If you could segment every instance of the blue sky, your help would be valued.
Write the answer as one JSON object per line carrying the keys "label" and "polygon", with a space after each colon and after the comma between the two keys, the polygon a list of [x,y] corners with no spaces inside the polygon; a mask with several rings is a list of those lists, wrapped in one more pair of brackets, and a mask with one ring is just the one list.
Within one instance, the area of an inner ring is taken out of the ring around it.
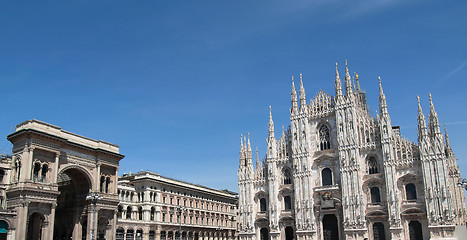
{"label": "blue sky", "polygon": [[[241,134],[251,133],[252,147],[259,147],[260,157],[264,156],[267,134],[268,111],[271,104],[277,133],[289,122],[291,75],[297,76],[302,73],[308,101],[321,89],[334,95],[334,65],[337,61],[343,74],[344,59],[348,59],[350,72],[358,72],[362,88],[367,91],[369,105],[373,114],[378,108],[378,75],[382,78],[393,125],[400,125],[402,134],[416,143],[417,105],[416,96],[420,95],[425,114],[429,112],[428,95],[431,91],[440,122],[447,124],[450,139],[463,175],[467,178],[467,112],[465,106],[467,102],[467,1],[391,1],[387,0],[325,1],[148,1],[135,1],[5,1],[0,4],[0,84],[3,114],[0,120],[0,137],[12,133],[15,125],[28,119],[39,119],[85,136],[118,144],[125,157],[121,162],[119,174],[147,170],[155,171],[163,175],[216,188],[227,188],[237,192],[238,154]],[[0,142],[1,154],[11,154],[11,144],[4,138]]]}

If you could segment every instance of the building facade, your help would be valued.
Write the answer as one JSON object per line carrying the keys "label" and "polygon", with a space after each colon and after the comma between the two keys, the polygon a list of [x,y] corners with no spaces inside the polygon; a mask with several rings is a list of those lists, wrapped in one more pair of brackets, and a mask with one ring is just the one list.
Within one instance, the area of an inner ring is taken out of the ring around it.
{"label": "building facade", "polygon": [[0,239],[39,240],[66,239],[108,239],[131,240],[140,239],[179,240],[181,231],[181,240],[234,240],[236,236],[236,227],[237,194],[225,190],[221,191],[164,177],[152,172],[142,172],[118,177],[119,162],[124,156],[119,153],[119,146],[99,140],[95,140],[72,133],[50,124],[36,120],[30,120],[17,125],[14,133],[6,137],[13,145],[12,156],[0,156]]}
{"label": "building facade", "polygon": [[454,154],[450,146],[447,132],[443,135],[431,96],[429,97],[430,107],[428,123],[418,101],[418,144],[414,143],[401,136],[399,127],[392,124],[381,81],[379,87],[379,112],[375,118],[369,112],[365,92],[360,89],[358,74],[352,81],[346,62],[345,67],[344,92],[336,63],[335,97],[321,91],[307,103],[301,74],[298,96],[292,79],[290,126],[276,139],[272,115],[270,111],[266,158],[261,163],[257,157],[254,168],[249,137],[241,139],[240,158],[238,174],[239,196],[239,240],[283,240],[346,239],[350,240],[379,239],[454,239],[455,226],[466,225],[466,210],[463,189],[458,186],[460,175]]}
{"label": "building facade", "polygon": [[118,194],[120,202],[117,212],[118,222],[116,232],[117,239],[122,240],[138,239],[151,240],[179,240],[181,235],[181,240],[234,240],[236,236],[236,214],[237,194],[231,192],[211,189],[206,187],[169,178],[147,171],[121,176],[118,185]]}

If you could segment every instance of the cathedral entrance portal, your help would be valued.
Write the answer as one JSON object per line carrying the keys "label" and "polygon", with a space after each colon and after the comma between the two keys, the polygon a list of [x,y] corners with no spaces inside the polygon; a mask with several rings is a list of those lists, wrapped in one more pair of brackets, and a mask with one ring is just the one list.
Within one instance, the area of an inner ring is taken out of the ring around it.
{"label": "cathedral entrance portal", "polygon": [[78,237],[81,239],[86,233],[87,224],[82,224],[87,217],[86,208],[87,200],[86,202],[86,197],[89,193],[91,186],[89,178],[84,174],[82,170],[75,168],[70,168],[61,173],[58,177],[57,182],[60,194],[57,200],[57,204],[55,216],[54,235],[54,239],[70,239]]}
{"label": "cathedral entrance portal", "polygon": [[326,240],[339,240],[338,225],[337,219],[335,215],[333,214],[328,214],[323,217],[323,239]]}
{"label": "cathedral entrance portal", "polygon": [[294,231],[292,227],[289,226],[285,228],[285,240],[294,240]]}
{"label": "cathedral entrance portal", "polygon": [[423,240],[422,228],[420,222],[418,221],[410,221],[409,226],[409,230],[410,240]]}

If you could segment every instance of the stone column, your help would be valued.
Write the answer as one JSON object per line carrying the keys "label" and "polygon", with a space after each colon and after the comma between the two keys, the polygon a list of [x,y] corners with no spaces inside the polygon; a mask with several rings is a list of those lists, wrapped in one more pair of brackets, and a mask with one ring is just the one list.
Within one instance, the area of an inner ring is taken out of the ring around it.
{"label": "stone column", "polygon": [[51,204],[51,211],[49,217],[49,226],[46,232],[47,236],[45,236],[45,239],[53,240],[54,227],[55,213],[56,208],[56,204]]}
{"label": "stone column", "polygon": [[99,192],[100,191],[99,187],[100,189],[100,170],[101,164],[97,163],[96,166],[95,180],[94,183],[95,181],[95,186],[94,190],[95,192]]}
{"label": "stone column", "polygon": [[53,183],[57,183],[58,177],[59,171],[58,173],[59,169],[59,163],[60,153],[56,153],[55,159],[54,174],[54,178]]}
{"label": "stone column", "polygon": [[26,239],[27,230],[28,212],[28,208],[29,202],[22,202],[17,208],[16,206],[18,221],[17,219],[17,224],[16,233],[17,239]]}

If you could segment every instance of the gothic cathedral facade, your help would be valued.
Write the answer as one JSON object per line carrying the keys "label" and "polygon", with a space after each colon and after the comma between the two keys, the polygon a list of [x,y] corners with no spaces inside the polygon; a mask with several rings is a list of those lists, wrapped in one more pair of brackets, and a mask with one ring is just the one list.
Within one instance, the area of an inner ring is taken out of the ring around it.
{"label": "gothic cathedral facade", "polygon": [[273,118],[270,111],[266,158],[261,163],[256,156],[256,167],[253,166],[252,153],[249,138],[242,137],[238,175],[239,194],[238,219],[240,240],[289,240],[346,239],[350,240],[389,239],[454,239],[455,226],[466,225],[466,209],[463,188],[459,187],[460,173],[447,134],[442,134],[437,114],[430,94],[430,110],[427,123],[418,100],[418,145],[400,135],[399,127],[392,125],[381,82],[379,86],[379,112],[375,118],[369,112],[365,92],[360,89],[358,74],[353,81],[345,63],[345,96],[336,63],[335,94],[334,98],[321,90],[307,105],[301,74],[298,98],[292,78],[290,125],[279,138],[275,138]]}

